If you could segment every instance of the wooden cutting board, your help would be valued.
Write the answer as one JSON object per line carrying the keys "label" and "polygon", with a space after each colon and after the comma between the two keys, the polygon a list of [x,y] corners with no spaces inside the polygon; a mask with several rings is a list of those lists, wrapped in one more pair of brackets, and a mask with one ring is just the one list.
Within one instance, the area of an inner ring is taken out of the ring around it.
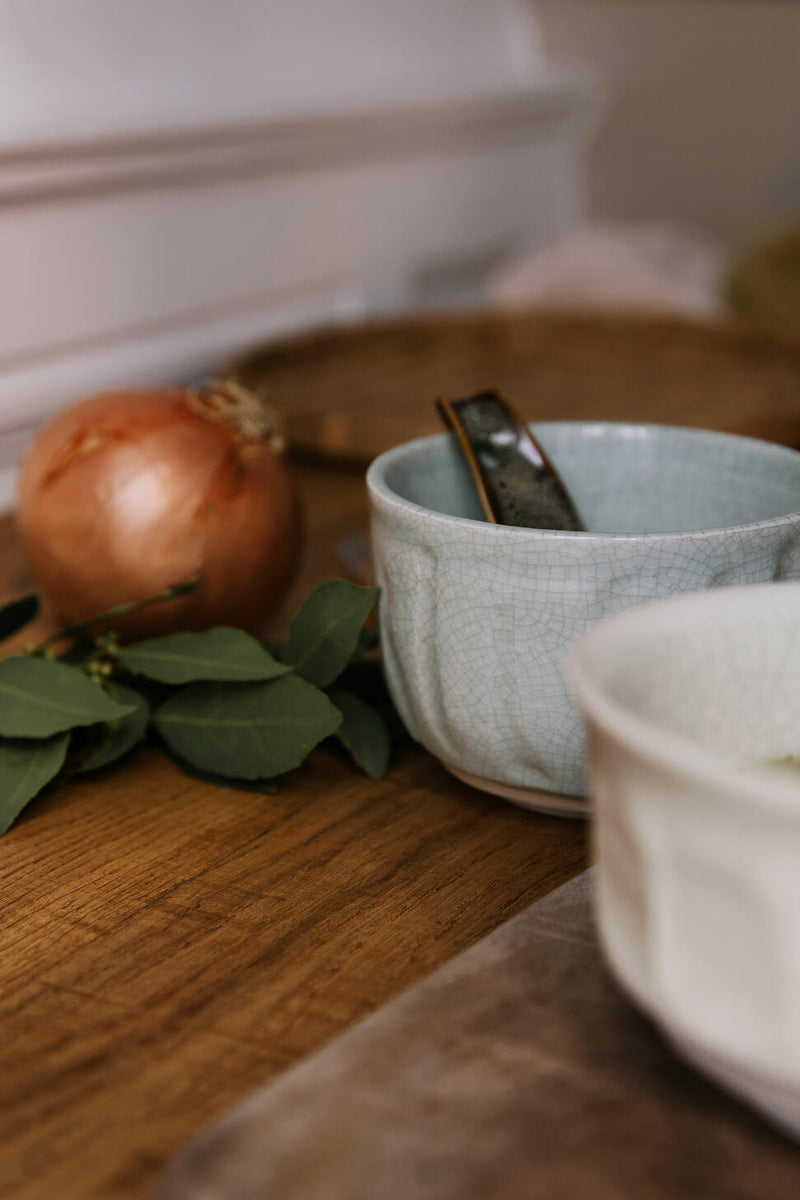
{"label": "wooden cutting board", "polygon": [[590,914],[590,875],[586,873],[533,906],[251,1098],[191,1145],[168,1170],[156,1200],[478,1200],[783,1200],[800,1194],[800,1149],[756,1115],[686,1067],[613,985],[599,954]]}
{"label": "wooden cutting board", "polygon": [[616,420],[647,421],[721,429],[793,445],[800,443],[800,339],[779,336],[733,321],[705,321],[649,314],[535,311],[485,311],[406,317],[302,334],[257,347],[223,369],[276,407],[294,450],[364,463],[392,445],[443,429],[433,404],[438,396],[461,397],[487,388],[502,391],[529,420]]}

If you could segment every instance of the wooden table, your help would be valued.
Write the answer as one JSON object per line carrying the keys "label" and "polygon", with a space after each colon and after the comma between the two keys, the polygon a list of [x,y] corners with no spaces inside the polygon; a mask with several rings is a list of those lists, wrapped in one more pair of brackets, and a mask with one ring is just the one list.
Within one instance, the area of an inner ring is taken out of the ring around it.
{"label": "wooden table", "polygon": [[[585,825],[534,815],[460,785],[420,748],[409,745],[400,750],[385,781],[375,784],[323,749],[274,798],[217,788],[187,778],[149,749],[102,777],[74,783],[35,803],[0,843],[0,1197],[18,1200],[124,1200],[146,1197],[165,1161],[189,1136],[237,1100],[586,866]],[[294,599],[320,579],[343,574],[336,547],[343,534],[367,528],[362,472],[307,466],[296,469],[308,512],[309,553]],[[0,598],[20,593],[28,583],[9,520],[0,525]]]}

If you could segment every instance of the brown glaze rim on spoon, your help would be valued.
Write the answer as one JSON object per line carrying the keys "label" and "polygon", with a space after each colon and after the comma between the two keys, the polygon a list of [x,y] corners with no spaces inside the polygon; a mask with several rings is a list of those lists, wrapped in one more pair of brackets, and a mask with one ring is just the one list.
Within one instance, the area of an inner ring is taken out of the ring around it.
{"label": "brown glaze rim on spoon", "polygon": [[[488,523],[505,524],[492,500],[485,468],[479,458],[472,440],[462,420],[461,411],[480,400],[490,401],[515,431],[518,443],[524,445],[524,456],[531,469],[541,474],[546,480],[567,519],[562,528],[568,531],[583,531],[584,527],[569,493],[553,463],[520,414],[505,398],[495,391],[488,389],[457,401],[442,397],[435,401],[440,415],[457,439],[475,486],[482,511]],[[551,526],[531,525],[530,527],[555,528]]]}
{"label": "brown glaze rim on spoon", "polygon": [[483,472],[472,444],[460,420],[455,405],[464,401],[452,401],[447,398],[439,398],[436,402],[437,409],[447,425],[456,436],[473,480],[484,516],[487,522],[496,524],[500,523],[495,513],[485,485]]}

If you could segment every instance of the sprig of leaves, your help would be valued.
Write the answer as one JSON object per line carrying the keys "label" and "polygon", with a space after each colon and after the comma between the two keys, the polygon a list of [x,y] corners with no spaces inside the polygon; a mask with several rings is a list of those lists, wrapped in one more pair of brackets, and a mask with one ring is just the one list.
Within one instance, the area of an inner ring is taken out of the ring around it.
{"label": "sprig of leaves", "polygon": [[[275,792],[278,778],[300,765],[313,748],[336,736],[358,767],[379,780],[388,767],[391,736],[382,712],[368,699],[335,683],[372,641],[363,626],[378,599],[378,589],[332,579],[310,593],[292,620],[286,642],[272,650],[241,629],[221,627],[198,633],[184,632],[122,645],[114,632],[88,639],[85,632],[108,614],[56,634],[24,654],[0,658],[0,834],[6,832],[26,805],[45,789],[70,776],[110,767],[151,736],[186,773],[214,782],[266,793]],[[38,599],[31,594],[0,609],[0,641],[14,635],[38,614]],[[53,648],[67,636],[76,639],[57,656]]]}

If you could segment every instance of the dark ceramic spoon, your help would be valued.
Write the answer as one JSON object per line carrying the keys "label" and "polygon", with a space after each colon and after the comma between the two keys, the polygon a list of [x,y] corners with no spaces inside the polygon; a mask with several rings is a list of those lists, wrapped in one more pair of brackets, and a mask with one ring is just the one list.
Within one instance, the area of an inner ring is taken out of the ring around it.
{"label": "dark ceramic spoon", "polygon": [[445,422],[456,435],[477,489],[482,509],[487,521],[499,524],[568,531],[579,531],[584,529],[571,497],[551,461],[520,416],[498,393],[488,391],[460,400],[439,400],[436,405]]}

